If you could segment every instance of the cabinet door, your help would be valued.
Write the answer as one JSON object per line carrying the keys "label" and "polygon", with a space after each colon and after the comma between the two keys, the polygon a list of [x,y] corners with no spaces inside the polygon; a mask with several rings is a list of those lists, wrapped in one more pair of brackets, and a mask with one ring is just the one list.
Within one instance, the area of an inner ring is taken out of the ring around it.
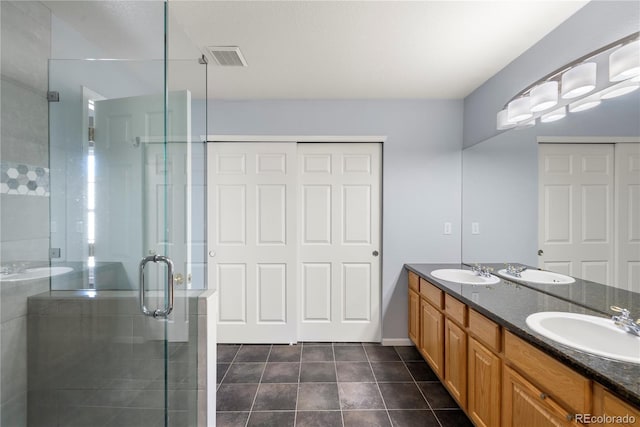
{"label": "cabinet door", "polygon": [[419,346],[419,326],[420,304],[420,299],[418,293],[410,289],[409,292],[409,337],[412,342],[417,346]]}
{"label": "cabinet door", "polygon": [[600,385],[595,383],[594,387],[593,414],[594,417],[605,415],[611,416],[609,419],[603,419],[604,423],[594,424],[596,426],[611,427],[636,427],[640,426],[640,408],[635,408],[621,400],[609,392]]}
{"label": "cabinet door", "polygon": [[504,371],[503,400],[503,427],[565,427],[579,425],[571,421],[572,417],[549,397],[509,367],[505,366]]}
{"label": "cabinet door", "polygon": [[430,364],[435,373],[441,378],[443,378],[443,323],[444,319],[442,314],[438,310],[425,300],[421,298],[420,303],[420,344],[419,348],[423,356]]}
{"label": "cabinet door", "polygon": [[467,351],[466,332],[461,328],[449,319],[445,319],[445,368],[444,383],[454,397],[463,409],[466,408],[467,386]]}
{"label": "cabinet door", "polygon": [[500,424],[500,409],[501,359],[477,341],[470,337],[468,341],[468,412],[470,417],[476,426],[481,427],[498,427]]}

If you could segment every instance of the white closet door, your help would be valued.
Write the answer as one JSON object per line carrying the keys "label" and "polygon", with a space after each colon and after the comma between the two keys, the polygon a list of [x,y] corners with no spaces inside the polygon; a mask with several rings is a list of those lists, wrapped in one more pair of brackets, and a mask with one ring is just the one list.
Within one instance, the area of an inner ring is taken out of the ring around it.
{"label": "white closet door", "polygon": [[208,276],[210,285],[218,290],[218,343],[288,343],[296,340],[296,143],[211,143],[208,150],[208,229],[209,251]]}
{"label": "white closet door", "polygon": [[612,144],[539,144],[539,247],[543,252],[539,264],[541,268],[605,284],[613,284],[614,278],[614,149]]}
{"label": "white closet door", "polygon": [[615,147],[617,219],[616,224],[618,241],[616,254],[618,275],[616,283],[618,287],[640,293],[640,143],[618,143]]}
{"label": "white closet door", "polygon": [[371,143],[351,143],[323,144],[305,143],[298,146],[299,192],[299,284],[300,288],[299,339],[305,341],[379,341],[381,337],[380,318],[380,255],[381,243],[380,234],[381,190],[381,144]]}

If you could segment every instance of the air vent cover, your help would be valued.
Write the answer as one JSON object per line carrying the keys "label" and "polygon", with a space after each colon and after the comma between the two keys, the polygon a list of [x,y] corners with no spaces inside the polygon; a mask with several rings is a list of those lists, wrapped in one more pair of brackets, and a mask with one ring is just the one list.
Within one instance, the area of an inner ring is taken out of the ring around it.
{"label": "air vent cover", "polygon": [[237,66],[246,67],[247,64],[241,52],[239,47],[235,46],[210,46],[208,48],[212,56],[218,65],[223,66]]}

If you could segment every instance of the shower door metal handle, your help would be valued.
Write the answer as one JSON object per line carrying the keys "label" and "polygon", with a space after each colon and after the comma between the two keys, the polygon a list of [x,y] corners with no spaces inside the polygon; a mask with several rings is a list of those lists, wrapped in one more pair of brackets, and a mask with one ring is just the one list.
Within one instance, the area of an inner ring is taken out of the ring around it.
{"label": "shower door metal handle", "polygon": [[[173,310],[174,296],[174,281],[173,274],[174,266],[172,261],[169,257],[158,255],[151,255],[142,259],[139,265],[139,302],[142,313],[151,317],[162,317],[166,318]],[[144,271],[145,267],[148,262],[155,262],[153,263],[164,262],[167,266],[167,289],[166,287],[167,302],[166,306],[162,309],[159,308],[153,311],[146,307],[145,302],[145,282]]]}

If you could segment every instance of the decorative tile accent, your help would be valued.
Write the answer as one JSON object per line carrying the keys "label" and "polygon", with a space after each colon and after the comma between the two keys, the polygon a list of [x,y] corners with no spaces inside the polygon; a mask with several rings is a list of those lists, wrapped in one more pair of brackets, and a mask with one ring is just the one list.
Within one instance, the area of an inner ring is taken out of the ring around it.
{"label": "decorative tile accent", "polygon": [[0,193],[5,194],[25,195],[50,197],[49,178],[49,168],[3,161],[0,164]]}

